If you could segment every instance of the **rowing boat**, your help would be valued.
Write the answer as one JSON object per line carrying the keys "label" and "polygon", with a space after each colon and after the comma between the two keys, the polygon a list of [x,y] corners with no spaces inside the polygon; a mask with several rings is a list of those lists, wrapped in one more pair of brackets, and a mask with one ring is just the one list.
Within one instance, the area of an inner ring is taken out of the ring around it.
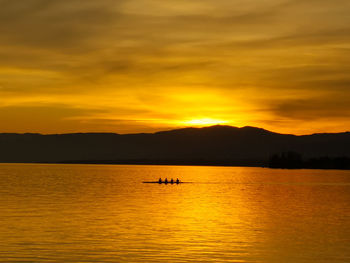
{"label": "rowing boat", "polygon": [[142,183],[153,184],[176,184],[189,183],[187,182],[177,182],[175,181],[172,183],[168,181],[169,182],[165,182],[161,181],[163,182],[155,181],[145,181]]}

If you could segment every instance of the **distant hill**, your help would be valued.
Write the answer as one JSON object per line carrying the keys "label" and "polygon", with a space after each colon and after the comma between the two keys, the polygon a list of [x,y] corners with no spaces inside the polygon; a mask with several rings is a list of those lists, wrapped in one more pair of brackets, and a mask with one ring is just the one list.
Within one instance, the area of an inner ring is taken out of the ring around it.
{"label": "distant hill", "polygon": [[250,127],[241,128],[217,125],[203,128],[188,128],[152,133],[128,134],[123,135],[111,133],[84,133],[45,135],[37,134],[0,134],[0,162],[28,162],[107,163],[134,163],[157,164],[194,164],[260,166],[267,165],[270,157],[274,154],[282,152],[297,152],[306,158],[350,156],[350,133],[317,134],[301,136],[274,133],[260,128]]}

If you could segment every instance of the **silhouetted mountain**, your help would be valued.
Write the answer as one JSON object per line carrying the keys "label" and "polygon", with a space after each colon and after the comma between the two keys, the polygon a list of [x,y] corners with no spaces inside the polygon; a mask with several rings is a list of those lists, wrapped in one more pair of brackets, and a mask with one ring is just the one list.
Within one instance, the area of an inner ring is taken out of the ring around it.
{"label": "silhouetted mountain", "polygon": [[284,152],[294,152],[301,153],[304,158],[319,158],[323,156],[334,157],[350,157],[350,133],[318,134],[299,136],[275,133],[260,128],[248,127],[241,128],[218,125],[204,128],[187,128],[154,133],[128,134],[123,135],[111,133],[84,133],[53,135],[29,134],[0,134],[0,162],[71,162],[94,163],[139,163],[162,164],[202,164],[225,165],[267,165],[270,157],[274,154]]}

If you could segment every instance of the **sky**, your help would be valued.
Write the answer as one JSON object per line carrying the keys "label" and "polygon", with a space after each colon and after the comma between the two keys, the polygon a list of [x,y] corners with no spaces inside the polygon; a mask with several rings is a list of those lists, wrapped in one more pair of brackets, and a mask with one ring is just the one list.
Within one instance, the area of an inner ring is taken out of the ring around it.
{"label": "sky", "polygon": [[128,133],[149,132],[186,127],[198,127],[219,124],[238,126],[255,126],[282,133],[307,134],[322,132],[340,132],[350,130],[350,0],[116,0],[0,0],[0,132],[37,132],[46,134],[80,132],[107,132]]}

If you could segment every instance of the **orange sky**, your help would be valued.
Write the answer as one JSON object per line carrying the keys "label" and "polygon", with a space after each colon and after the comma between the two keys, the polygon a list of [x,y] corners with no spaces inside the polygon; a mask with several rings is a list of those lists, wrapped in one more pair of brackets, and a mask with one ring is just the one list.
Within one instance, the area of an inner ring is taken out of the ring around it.
{"label": "orange sky", "polygon": [[148,132],[181,127],[223,124],[237,126],[256,126],[278,132],[301,134],[320,132],[337,132],[350,130],[350,0],[185,0],[30,0],[20,1],[0,0],[0,132],[29,132],[52,133],[81,132]]}

